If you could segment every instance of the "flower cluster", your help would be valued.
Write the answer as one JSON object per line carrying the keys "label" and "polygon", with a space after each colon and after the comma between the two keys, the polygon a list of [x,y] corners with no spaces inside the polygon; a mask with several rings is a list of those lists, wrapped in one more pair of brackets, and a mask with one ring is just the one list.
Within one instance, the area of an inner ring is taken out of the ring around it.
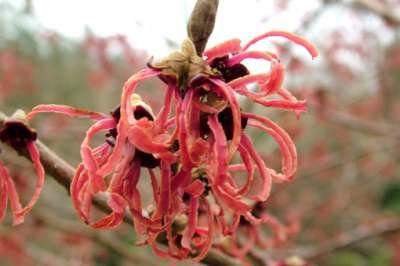
{"label": "flower cluster", "polygon": [[[173,53],[160,62],[149,62],[148,67],[133,75],[124,85],[121,97],[120,106],[108,115],[57,105],[41,105],[34,108],[27,116],[28,121],[41,112],[53,112],[92,119],[96,122],[88,129],[81,146],[82,161],[78,167],[70,188],[73,204],[81,219],[93,228],[116,228],[128,214],[132,216],[136,232],[143,237],[142,244],[149,244],[157,255],[179,259],[191,258],[202,260],[218,236],[234,235],[240,223],[277,225],[268,215],[259,216],[254,213],[254,206],[268,199],[272,182],[285,182],[293,179],[297,166],[297,155],[295,146],[289,135],[278,125],[266,117],[243,111],[240,107],[237,95],[242,95],[262,106],[292,110],[298,115],[305,110],[305,101],[298,100],[287,90],[283,88],[284,68],[275,53],[250,50],[252,45],[268,37],[278,36],[287,38],[307,49],[314,58],[318,55],[316,49],[304,39],[286,32],[275,31],[258,36],[242,47],[239,39],[230,40],[205,51],[202,56],[197,55],[193,44],[189,39],[183,42],[181,50]],[[256,150],[251,139],[246,133],[246,128],[254,128],[263,131],[277,142],[282,154],[282,170],[277,171],[269,167]],[[139,83],[155,77],[159,78],[166,84],[163,107],[156,115],[135,91]],[[106,193],[111,214],[92,222],[92,200],[98,193]],[[266,60],[272,69],[268,73],[251,74],[243,63],[247,59]],[[143,193],[138,186],[140,178],[148,178],[151,185],[152,199],[150,206],[143,206]],[[94,147],[91,143],[96,134],[105,134],[104,143]],[[257,85],[258,92],[249,88],[253,83]],[[167,245],[166,249],[159,246],[159,241]]]}
{"label": "flower cluster", "polygon": [[[299,231],[299,225],[298,220],[294,217],[288,217],[288,224],[283,224],[276,218],[266,211],[267,206],[266,202],[257,202],[252,209],[252,214],[256,216],[260,221],[260,223],[251,223],[244,218],[241,218],[234,234],[232,235],[221,238],[219,242],[215,243],[216,248],[240,260],[243,265],[252,265],[247,256],[255,247],[265,250],[266,249],[276,248],[286,244],[289,239],[296,235]],[[270,234],[266,234],[264,229],[269,229]]]}
{"label": "flower cluster", "polygon": [[35,190],[31,199],[25,207],[22,207],[19,196],[17,192],[15,184],[6,167],[5,167],[0,160],[0,222],[4,219],[7,207],[8,199],[9,199],[13,215],[13,224],[16,225],[23,223],[25,215],[32,209],[39,197],[44,184],[45,176],[44,169],[41,163],[38,149],[35,142],[37,137],[37,133],[26,125],[25,120],[25,113],[21,110],[16,111],[12,117],[6,120],[0,130],[0,141],[8,144],[15,149],[19,151],[26,149],[32,161],[37,177]]}

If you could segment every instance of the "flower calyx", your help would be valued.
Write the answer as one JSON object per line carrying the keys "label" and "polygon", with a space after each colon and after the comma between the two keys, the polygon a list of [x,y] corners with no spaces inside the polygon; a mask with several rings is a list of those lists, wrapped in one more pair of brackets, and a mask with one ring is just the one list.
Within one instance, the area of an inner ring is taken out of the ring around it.
{"label": "flower calyx", "polygon": [[10,117],[5,120],[3,124],[0,128],[0,141],[6,143],[15,149],[18,150],[25,148],[28,143],[37,139],[37,134],[35,130],[28,126],[26,119],[26,115],[24,111],[19,109]]}
{"label": "flower calyx", "polygon": [[148,65],[151,69],[161,70],[160,78],[168,84],[173,84],[178,87],[180,92],[184,95],[192,81],[202,76],[216,76],[216,74],[209,66],[201,57],[197,55],[195,47],[192,41],[189,38],[184,40],[181,46],[181,50],[173,52],[168,56],[164,59],[158,62],[154,63],[150,61]]}

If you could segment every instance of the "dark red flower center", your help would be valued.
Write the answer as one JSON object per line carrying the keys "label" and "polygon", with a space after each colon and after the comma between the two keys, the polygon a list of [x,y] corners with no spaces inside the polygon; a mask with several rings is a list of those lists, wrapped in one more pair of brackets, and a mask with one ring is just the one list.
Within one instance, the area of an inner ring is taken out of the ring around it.
{"label": "dark red flower center", "polygon": [[235,79],[248,75],[249,73],[248,69],[242,64],[237,64],[230,66],[228,66],[229,56],[227,55],[225,56],[216,58],[211,62],[210,66],[215,69],[216,69],[221,73],[222,77],[225,82],[229,82]]}
{"label": "dark red flower center", "polygon": [[17,120],[10,120],[5,122],[2,129],[0,129],[0,141],[7,143],[12,147],[17,150],[26,147],[27,143],[31,141],[35,141],[37,138],[37,133],[33,129],[29,128],[26,124],[21,121]]}

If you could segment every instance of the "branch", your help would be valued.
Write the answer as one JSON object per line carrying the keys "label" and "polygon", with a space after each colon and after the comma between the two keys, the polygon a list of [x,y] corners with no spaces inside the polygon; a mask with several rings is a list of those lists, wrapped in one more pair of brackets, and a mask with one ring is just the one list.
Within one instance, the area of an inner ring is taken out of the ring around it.
{"label": "branch", "polygon": [[[53,151],[44,144],[38,139],[36,143],[40,153],[41,159],[42,164],[45,169],[47,174],[51,176],[61,185],[69,192],[69,188],[73,177],[75,173],[75,169]],[[204,258],[202,262],[208,265],[214,265],[237,266],[241,264],[239,262],[215,250],[211,249],[207,256]],[[94,200],[94,204],[101,210],[107,213],[110,212],[107,202],[107,195],[101,194],[96,196]],[[8,118],[5,114],[0,111],[0,128],[4,125],[4,121]],[[28,153],[24,150],[15,150],[18,154],[30,159]],[[133,222],[130,216],[126,213],[124,221],[132,226]]]}
{"label": "branch", "polygon": [[394,14],[390,8],[390,7],[376,0],[354,0],[354,4],[355,3],[364,8],[376,14],[381,17],[386,21],[391,24],[398,25],[400,24],[400,17]]}
{"label": "branch", "polygon": [[111,250],[122,257],[126,258],[132,262],[148,265],[154,266],[158,264],[150,262],[148,258],[144,255],[138,252],[133,252],[122,242],[117,238],[112,235],[105,233],[107,232],[93,230],[75,222],[65,220],[59,218],[55,215],[51,215],[47,210],[40,209],[40,210],[37,209],[33,211],[33,215],[45,224],[57,230],[62,231],[66,233],[73,234],[78,234],[92,239]]}
{"label": "branch", "polygon": [[342,112],[332,111],[327,111],[325,118],[329,121],[333,123],[341,125],[353,130],[362,132],[374,135],[389,137],[396,139],[400,139],[400,128],[388,122],[376,121],[370,122],[372,121],[367,120],[348,114]]}
{"label": "branch", "polygon": [[327,242],[319,244],[317,247],[311,248],[299,248],[291,251],[290,254],[295,254],[307,260],[314,260],[322,257],[328,254],[333,252],[351,247],[361,242],[366,240],[383,236],[388,235],[394,233],[400,232],[400,218],[395,218],[379,222],[373,225],[369,226],[360,226],[350,231],[343,233],[339,238],[327,241]]}

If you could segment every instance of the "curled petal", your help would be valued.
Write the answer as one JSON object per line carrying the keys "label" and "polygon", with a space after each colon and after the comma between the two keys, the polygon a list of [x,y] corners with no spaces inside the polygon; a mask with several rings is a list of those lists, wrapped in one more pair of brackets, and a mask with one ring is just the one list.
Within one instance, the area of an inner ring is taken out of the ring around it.
{"label": "curled petal", "polygon": [[[213,241],[213,237],[215,232],[214,225],[214,220],[211,208],[209,203],[207,200],[203,200],[204,203],[206,208],[206,212],[208,223],[207,227],[208,227],[206,238],[206,239],[200,252],[197,256],[192,259],[195,261],[200,261],[206,256],[212,245]],[[198,229],[196,233],[199,233]]]}
{"label": "curled petal", "polygon": [[281,87],[283,83],[284,79],[285,70],[282,64],[273,62],[272,65],[272,69],[269,80],[264,84],[261,84],[261,90],[264,95],[268,95],[277,92]]}
{"label": "curled petal", "polygon": [[47,105],[39,105],[33,108],[27,115],[27,120],[30,120],[35,116],[40,113],[57,113],[66,115],[72,117],[86,118],[94,120],[99,120],[109,117],[105,114],[101,113],[73,107],[64,105],[49,104]]}
{"label": "curled petal", "polygon": [[186,184],[187,181],[190,180],[191,176],[190,170],[184,170],[182,169],[173,177],[171,185],[172,193],[174,193],[181,187]]}
{"label": "curled petal", "polygon": [[140,71],[132,76],[126,81],[124,85],[123,90],[121,97],[121,120],[123,123],[132,124],[135,120],[131,104],[131,97],[135,90],[139,81],[143,80],[159,75],[160,71],[155,70],[147,68]]}
{"label": "curled petal", "polygon": [[127,205],[126,201],[118,194],[114,193],[111,193],[108,198],[107,202],[112,211],[112,213],[105,217],[89,225],[93,227],[93,228],[110,229],[114,228],[121,224],[123,220],[124,214],[125,209]]}
{"label": "curled petal", "polygon": [[171,169],[169,164],[164,160],[162,160],[161,163],[161,179],[160,196],[160,200],[158,210],[160,215],[164,215],[168,212],[169,212],[171,200]]}
{"label": "curled petal", "polygon": [[247,177],[246,182],[242,188],[240,189],[238,193],[242,195],[247,194],[250,189],[254,181],[254,166],[251,160],[251,157],[248,151],[241,145],[239,147],[239,152],[242,160],[244,164],[245,168],[247,172]]}
{"label": "curled petal", "polygon": [[145,226],[142,221],[142,203],[140,194],[138,188],[137,190],[137,185],[139,181],[141,171],[140,168],[140,161],[134,160],[131,165],[129,170],[124,179],[123,188],[123,194],[128,203],[130,210],[133,215],[135,229],[137,233],[141,234],[145,232]]}
{"label": "curled petal", "polygon": [[226,151],[227,149],[227,141],[225,136],[224,131],[221,125],[218,121],[217,115],[211,115],[208,120],[208,124],[213,134],[214,138],[214,150],[215,156],[214,160],[216,161],[216,171],[214,175],[215,177],[215,185],[220,186],[225,180],[227,169],[227,164],[228,164]]}
{"label": "curled petal", "polygon": [[270,77],[266,74],[254,74],[252,75],[247,75],[243,77],[230,81],[228,84],[235,90],[243,89],[246,90],[245,86],[250,84],[253,83],[257,83],[259,84],[264,83],[268,81]]}
{"label": "curled petal", "polygon": [[273,173],[274,180],[279,182],[292,180],[297,169],[297,153],[296,148],[292,140],[288,134],[280,127],[278,125],[267,118],[248,113],[244,113],[243,116],[257,121],[261,123],[248,123],[253,126],[254,126],[263,130],[272,136],[277,142],[280,148],[283,155],[282,170],[283,174]]}
{"label": "curled petal", "polygon": [[108,190],[114,193],[120,193],[122,192],[124,177],[128,174],[135,154],[135,150],[133,146],[131,145],[127,145],[125,146],[124,155],[122,159],[121,159],[117,165],[115,170],[111,178],[109,186],[108,185]]}
{"label": "curled petal", "polygon": [[157,205],[159,202],[160,192],[160,188],[155,174],[153,170],[149,168],[148,169],[148,170],[151,180],[152,189],[153,193],[153,197]]}
{"label": "curled petal", "polygon": [[[283,88],[280,88],[277,92],[277,94],[281,96],[284,99],[290,101],[294,103],[295,102],[299,102],[296,97],[291,94],[290,91],[287,90]],[[300,108],[299,110],[295,110],[295,111],[297,118],[299,118],[302,111]],[[306,111],[305,109],[304,111]]]}
{"label": "curled petal", "polygon": [[83,193],[81,193],[85,191],[85,185],[86,187],[89,179],[86,171],[83,164],[81,163],[77,168],[76,170],[70,186],[70,191],[72,202],[76,211],[77,211],[80,218],[86,223],[88,223],[88,217],[87,213],[84,213],[82,206],[83,197]]}
{"label": "curled petal", "polygon": [[207,62],[211,62],[214,58],[220,57],[229,54],[239,52],[241,49],[241,41],[238,39],[233,39],[226,41],[216,46],[206,50],[202,55],[207,57]]}
{"label": "curled petal", "polygon": [[303,46],[310,54],[313,58],[317,57],[318,56],[318,52],[315,46],[306,40],[294,34],[288,32],[282,31],[270,31],[258,36],[253,39],[243,47],[243,51],[247,50],[248,48],[259,41],[269,37],[283,37],[288,39],[299,45]]}
{"label": "curled petal", "polygon": [[192,196],[190,200],[189,209],[189,213],[188,222],[184,231],[181,243],[182,247],[183,247],[190,250],[191,239],[195,233],[197,224],[197,216],[199,204],[199,200],[198,197]]}
{"label": "curled petal", "polygon": [[34,193],[31,199],[27,205],[26,207],[15,213],[17,217],[22,217],[23,220],[23,218],[33,207],[39,198],[40,195],[44,184],[45,178],[45,173],[44,169],[40,160],[40,155],[38,150],[34,142],[33,143],[32,141],[27,143],[27,149],[29,153],[35,169],[37,177]]}
{"label": "curled petal", "polygon": [[5,216],[6,211],[7,207],[7,194],[8,196],[7,189],[7,184],[6,179],[10,177],[6,177],[9,175],[7,169],[3,166],[1,162],[0,163],[0,223],[1,223]]}
{"label": "curled petal", "polygon": [[136,124],[130,127],[128,133],[128,138],[131,143],[136,147],[142,151],[153,154],[160,153],[167,153],[168,143],[158,142],[155,141],[155,136],[154,136],[151,131],[151,127],[150,129],[143,128]]}
{"label": "curled petal", "polygon": [[231,87],[227,84],[220,80],[214,79],[210,79],[211,82],[216,85],[216,89],[220,90],[225,96],[229,103],[231,108],[233,124],[232,137],[229,148],[229,152],[228,161],[232,158],[238,147],[240,142],[240,137],[242,132],[241,123],[240,109],[239,104],[237,100]]}
{"label": "curled petal", "polygon": [[92,150],[90,146],[90,142],[93,138],[98,132],[105,131],[111,129],[115,127],[115,120],[111,118],[109,119],[104,119],[97,122],[92,126],[88,130],[84,139],[81,145],[81,155],[83,163],[88,172],[90,178],[91,186],[92,190],[93,188],[93,193],[97,193],[99,191],[105,191],[105,183],[101,175],[97,174],[99,166],[96,160]]}
{"label": "curled petal", "polygon": [[194,197],[199,197],[203,194],[205,187],[204,189],[204,184],[198,179],[197,179],[194,181],[189,185],[185,188],[185,192],[193,196]]}
{"label": "curled petal", "polygon": [[260,155],[256,151],[252,142],[245,134],[243,134],[241,140],[241,144],[249,153],[249,154],[254,161],[260,173],[260,176],[262,180],[261,189],[257,194],[258,195],[251,197],[254,199],[258,201],[266,201],[270,194],[271,188],[271,182],[272,180],[271,175],[263,160]]}
{"label": "curled petal", "polygon": [[237,197],[234,197],[219,187],[216,186],[212,188],[216,196],[224,202],[229,208],[238,213],[243,214],[251,210],[251,207],[246,204]]}
{"label": "curled petal", "polygon": [[168,119],[168,117],[171,111],[171,105],[173,98],[174,88],[169,86],[165,95],[164,103],[159,113],[158,114],[154,124],[155,124],[155,134],[163,132],[166,126]]}
{"label": "curled petal", "polygon": [[193,163],[190,156],[188,144],[188,125],[189,121],[187,121],[187,114],[189,111],[190,105],[192,101],[193,95],[193,90],[189,90],[185,96],[185,97],[182,103],[179,107],[179,112],[177,116],[178,120],[178,133],[180,148],[180,154],[182,163],[182,167],[183,169],[188,170],[192,167]]}
{"label": "curled petal", "polygon": [[112,171],[116,166],[122,156],[124,148],[125,144],[126,146],[127,134],[125,124],[120,121],[117,126],[118,136],[117,134],[115,145],[113,150],[110,156],[106,162],[97,170],[97,174],[101,176],[105,176],[111,173]]}
{"label": "curled petal", "polygon": [[243,61],[247,59],[263,59],[267,61],[273,61],[278,60],[278,56],[269,52],[253,51],[244,51],[246,52],[242,52],[233,56],[229,59],[228,64],[229,67],[242,62]]}
{"label": "curled petal", "polygon": [[266,107],[281,108],[279,109],[291,110],[296,112],[296,113],[300,112],[304,112],[307,110],[306,101],[302,100],[298,100],[292,101],[294,100],[278,99],[274,99],[270,100],[264,99],[257,94],[250,92],[246,90],[237,91],[238,93],[248,97],[249,98],[256,103],[260,104]]}

